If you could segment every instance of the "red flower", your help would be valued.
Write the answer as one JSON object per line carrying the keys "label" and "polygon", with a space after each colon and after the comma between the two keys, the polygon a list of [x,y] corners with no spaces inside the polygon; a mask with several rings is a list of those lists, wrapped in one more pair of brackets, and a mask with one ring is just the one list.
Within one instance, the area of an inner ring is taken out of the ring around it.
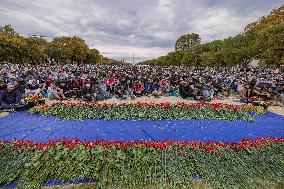
{"label": "red flower", "polygon": [[[57,143],[64,144],[70,151],[79,145],[83,144],[87,148],[95,148],[101,146],[105,147],[105,150],[101,153],[105,155],[108,154],[108,146],[113,146],[117,149],[121,149],[125,150],[133,148],[151,148],[159,150],[164,150],[168,148],[172,148],[178,146],[186,148],[197,148],[202,149],[206,153],[211,153],[216,155],[220,155],[220,150],[227,148],[238,151],[240,150],[257,149],[265,145],[276,143],[284,143],[284,138],[260,138],[255,140],[245,139],[241,142],[232,143],[210,142],[193,141],[191,142],[166,141],[163,142],[145,141],[122,142],[116,141],[104,141],[100,140],[96,141],[81,141],[77,139],[67,140],[64,137],[62,141],[58,140],[55,141],[51,140],[46,143],[33,142],[29,140],[25,141],[13,139],[15,140],[11,142],[5,141],[0,141],[0,149],[12,143],[16,145],[16,152],[20,152],[21,149],[26,148],[33,148],[41,150],[45,152],[55,147]],[[178,153],[181,157],[185,154],[184,150],[180,150]]]}
{"label": "red flower", "polygon": [[106,149],[100,153],[104,154],[102,155],[107,155],[108,154],[108,150]]}
{"label": "red flower", "polygon": [[179,156],[184,156],[185,153],[184,150],[180,150],[179,152]]}

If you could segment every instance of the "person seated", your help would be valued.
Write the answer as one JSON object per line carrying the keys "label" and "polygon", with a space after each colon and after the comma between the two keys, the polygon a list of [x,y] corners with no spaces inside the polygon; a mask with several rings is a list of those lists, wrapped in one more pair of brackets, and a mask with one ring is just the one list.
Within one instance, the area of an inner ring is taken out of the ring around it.
{"label": "person seated", "polygon": [[215,91],[214,88],[212,84],[212,82],[208,82],[205,86],[204,84],[203,91],[203,95],[205,99],[207,99],[212,100],[214,96]]}
{"label": "person seated", "polygon": [[224,91],[224,84],[218,81],[214,81],[216,82],[212,82],[214,83],[212,84],[214,89],[215,89],[215,90],[216,95],[223,95]]}
{"label": "person seated", "polygon": [[88,80],[84,85],[84,86],[81,90],[81,99],[84,101],[94,101],[95,99],[94,93],[94,89],[92,85]]}
{"label": "person seated", "polygon": [[189,84],[183,81],[183,82],[180,83],[179,88],[179,93],[182,98],[185,99],[189,97],[192,97],[190,92],[190,88]]}
{"label": "person seated", "polygon": [[22,98],[25,98],[26,96],[27,80],[26,82],[25,78],[19,78],[18,83],[17,91],[18,89],[19,91],[22,96]]}
{"label": "person seated", "polygon": [[36,80],[32,80],[28,85],[25,91],[25,96],[27,97],[31,97],[38,96],[41,91],[41,88],[40,90],[39,85],[37,81]]}
{"label": "person seated", "polygon": [[160,83],[160,88],[161,92],[164,96],[168,96],[170,91],[170,84],[169,80],[161,80]]}
{"label": "person seated", "polygon": [[74,91],[72,90],[73,88],[72,79],[69,77],[64,80],[61,80],[59,86],[59,88],[63,90],[63,93],[66,98],[69,98],[76,97],[76,95]]}
{"label": "person seated", "polygon": [[18,104],[19,105],[21,102],[21,96],[18,90],[17,90],[15,85],[11,84],[10,83],[7,87],[7,89],[3,91],[2,92],[0,95],[0,109],[9,110],[14,110]]}
{"label": "person seated", "polygon": [[80,96],[81,86],[81,81],[79,77],[76,78],[72,80],[71,89],[70,89],[72,92],[72,97],[77,98],[81,97]]}
{"label": "person seated", "polygon": [[195,86],[193,82],[183,82],[185,81],[181,82],[181,83],[179,87],[179,92],[182,98],[188,98],[198,100],[200,99],[201,94],[199,94],[199,89]]}
{"label": "person seated", "polygon": [[268,92],[261,89],[260,87],[256,86],[254,90],[252,90],[252,95],[261,98],[259,99],[268,100],[271,96],[272,95]]}
{"label": "person seated", "polygon": [[[143,92],[146,96],[149,95],[153,92],[153,80],[150,78],[146,78],[144,84],[144,88],[143,86],[144,90]],[[133,86],[132,87],[133,89]]]}
{"label": "person seated", "polygon": [[281,94],[277,94],[279,95],[275,97],[276,106],[277,105],[283,107],[284,107],[284,93],[279,93]]}
{"label": "person seated", "polygon": [[241,94],[239,93],[244,90],[244,88],[243,83],[239,81],[237,84],[237,92],[236,90],[237,94]]}
{"label": "person seated", "polygon": [[247,82],[244,86],[243,90],[239,92],[241,93],[238,94],[238,96],[240,99],[246,98],[249,98],[251,96],[250,92],[251,94],[250,86]]}
{"label": "person seated", "polygon": [[279,83],[281,84],[277,85],[277,88],[276,86],[274,90],[273,90],[275,95],[278,96],[282,94],[284,94],[284,83]]}
{"label": "person seated", "polygon": [[178,87],[171,85],[170,88],[169,92],[169,96],[177,96],[175,97],[179,96],[178,91]]}
{"label": "person seated", "polygon": [[135,98],[135,96],[133,93],[133,90],[134,86],[131,79],[128,78],[124,84],[123,86],[124,88],[124,96],[127,98],[131,97],[129,98],[133,99]]}
{"label": "person seated", "polygon": [[116,98],[123,100],[121,99],[127,99],[127,98],[124,93],[124,87],[122,85],[118,84],[116,84],[114,88],[114,91]]}
{"label": "person seated", "polygon": [[134,85],[134,95],[137,96],[142,96],[143,94],[142,95],[143,87],[142,83],[139,79],[138,83],[137,80]]}
{"label": "person seated", "polygon": [[47,91],[48,95],[48,99],[51,100],[55,100],[53,99],[60,100],[65,99],[65,97],[63,93],[63,90],[56,86],[55,82],[52,82],[48,88]]}
{"label": "person seated", "polygon": [[98,86],[96,86],[100,89],[98,89],[103,95],[105,99],[108,99],[113,97],[111,93],[107,91],[107,88],[105,83],[100,79],[98,81]]}
{"label": "person seated", "polygon": [[109,98],[111,97],[106,95],[106,94],[101,88],[99,84],[99,82],[95,81],[93,85],[93,90],[94,94],[93,92],[94,100],[97,101],[101,101]]}
{"label": "person seated", "polygon": [[113,74],[110,78],[106,79],[105,84],[108,92],[112,93],[113,95],[114,91],[114,86],[116,82],[116,80]]}
{"label": "person seated", "polygon": [[58,88],[60,88],[63,92],[64,96],[68,98],[69,96],[68,97],[69,91],[69,89],[66,81],[64,80],[60,80],[58,83]]}
{"label": "person seated", "polygon": [[156,97],[157,98],[161,96],[162,94],[161,87],[159,82],[158,79],[155,79],[154,83],[153,83],[152,87],[151,91],[152,89],[152,96]]}
{"label": "person seated", "polygon": [[5,91],[6,89],[7,91],[7,84],[5,79],[3,78],[1,78],[0,81],[0,96],[1,94],[1,93]]}
{"label": "person seated", "polygon": [[203,84],[197,83],[196,83],[191,86],[194,88],[194,92],[196,97],[194,98],[197,100],[199,100],[203,98],[203,88],[204,88]]}

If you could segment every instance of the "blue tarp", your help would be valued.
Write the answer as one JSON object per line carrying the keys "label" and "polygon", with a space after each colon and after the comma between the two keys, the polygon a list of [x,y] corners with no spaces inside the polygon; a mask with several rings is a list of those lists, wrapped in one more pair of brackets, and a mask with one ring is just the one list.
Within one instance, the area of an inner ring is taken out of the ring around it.
{"label": "blue tarp", "polygon": [[[62,182],[55,180],[50,180],[42,184],[42,186],[54,186],[61,185],[76,184],[80,184],[93,183],[97,182],[95,180],[83,179],[78,179],[70,181]],[[6,185],[0,185],[0,188],[16,188],[18,184],[18,183],[19,182],[15,181],[10,184]]]}
{"label": "blue tarp", "polygon": [[257,122],[248,122],[240,120],[236,121],[227,121],[200,119],[184,120],[114,120],[92,119],[87,119],[83,121],[67,120],[60,120],[55,117],[44,117],[40,115],[31,115],[26,112],[16,112],[0,119],[0,140],[6,140],[10,141],[14,138],[25,140],[30,140],[40,142],[46,142],[50,140],[62,139],[64,137],[67,139],[77,138],[81,140],[115,140],[120,141],[149,140],[162,141],[166,140],[189,141],[197,140],[202,141],[209,141],[232,142],[240,141],[244,138],[256,139],[262,137],[284,137],[284,117],[271,113],[261,116],[255,115]]}

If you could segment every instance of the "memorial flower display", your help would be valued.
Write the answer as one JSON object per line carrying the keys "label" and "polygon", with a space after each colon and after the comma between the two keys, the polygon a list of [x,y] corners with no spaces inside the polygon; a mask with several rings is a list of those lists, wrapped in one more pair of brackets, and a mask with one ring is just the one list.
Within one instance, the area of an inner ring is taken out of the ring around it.
{"label": "memorial flower display", "polygon": [[116,186],[133,187],[147,185],[167,185],[172,188],[185,188],[194,176],[199,176],[212,184],[215,188],[241,188],[249,185],[253,188],[253,179],[260,179],[264,180],[275,179],[283,179],[284,173],[283,159],[284,155],[284,138],[260,138],[253,140],[245,139],[241,142],[230,143],[212,142],[202,142],[198,141],[186,142],[166,141],[162,142],[154,141],[134,141],[130,142],[108,141],[81,141],[77,139],[69,140],[64,139],[55,141],[53,140],[43,143],[29,141],[15,140],[11,142],[3,141],[0,142],[0,184],[8,184],[18,179],[18,185],[24,188],[38,188],[45,182],[52,179],[63,181],[78,179],[89,179],[96,180],[99,187],[103,188],[109,184]]}
{"label": "memorial flower display", "polygon": [[267,113],[268,111],[264,108],[261,106],[255,106],[251,104],[245,104],[241,106],[241,109],[244,111],[256,114],[263,115]]}
{"label": "memorial flower display", "polygon": [[55,115],[63,119],[73,120],[94,119],[140,119],[144,120],[167,119],[203,119],[226,120],[234,121],[240,119],[247,121],[256,121],[253,117],[246,112],[246,109],[243,109],[239,106],[217,103],[191,103],[193,104],[182,103],[172,104],[167,102],[165,103],[125,103],[121,104],[91,103],[70,103],[63,103],[55,104],[49,107],[44,108],[40,107],[36,107],[30,110],[30,113],[39,113],[45,116],[51,116]]}

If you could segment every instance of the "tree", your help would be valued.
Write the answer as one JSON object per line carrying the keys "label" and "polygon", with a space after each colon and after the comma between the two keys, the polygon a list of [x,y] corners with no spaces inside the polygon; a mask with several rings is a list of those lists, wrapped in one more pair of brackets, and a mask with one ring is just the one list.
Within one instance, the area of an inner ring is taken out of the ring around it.
{"label": "tree", "polygon": [[284,24],[280,24],[282,25],[271,26],[261,30],[257,32],[257,37],[254,44],[254,49],[257,49],[256,58],[261,59],[264,64],[273,66],[278,65],[283,65],[284,63]]}
{"label": "tree", "polygon": [[[224,40],[224,44],[222,48],[223,50],[224,56],[226,60],[227,61],[225,61],[227,65],[238,65],[247,66],[254,56],[253,53],[252,48],[254,41],[254,37],[248,34],[239,34],[234,37],[230,37]],[[229,51],[232,54],[228,54]]]}
{"label": "tree", "polygon": [[198,34],[192,33],[191,34],[183,35],[179,38],[178,39],[175,44],[175,51],[180,51],[185,49],[191,46],[200,44],[201,43],[201,39]]}
{"label": "tree", "polygon": [[260,19],[247,25],[245,28],[245,32],[256,30],[258,30],[271,26],[275,25],[284,24],[284,5],[281,6],[281,7],[273,9],[269,15],[261,17]]}
{"label": "tree", "polygon": [[219,60],[216,52],[204,52],[200,54],[200,57],[202,66],[217,66],[219,62]]}
{"label": "tree", "polygon": [[24,60],[26,47],[27,45],[26,41],[24,37],[20,36],[12,29],[10,25],[6,25],[2,27],[0,27],[0,61],[3,62],[12,62],[16,63],[23,62]]}
{"label": "tree", "polygon": [[263,17],[256,21],[252,23],[247,25],[245,29],[245,35],[250,35],[255,37],[250,41],[254,42],[249,45],[253,48],[250,49],[255,58],[260,59],[263,64],[268,65],[277,65],[284,64],[283,60],[284,54],[284,40],[283,42],[284,36],[284,5],[271,11],[269,15]]}
{"label": "tree", "polygon": [[121,62],[104,57],[100,54],[98,50],[94,49],[89,49],[84,40],[78,37],[68,37],[64,36],[55,38],[50,42],[49,42],[42,38],[34,37],[30,37],[26,38],[19,35],[9,24],[4,26],[0,26],[0,63],[6,62],[15,63],[39,63],[48,62],[55,63],[90,63],[113,64],[121,64]]}
{"label": "tree", "polygon": [[71,37],[61,36],[63,37],[58,37],[54,38],[51,45],[52,51],[52,56],[55,60],[57,63],[62,62],[69,62],[73,64],[74,62],[78,63],[82,63],[85,60],[89,50],[88,46],[86,45],[84,40],[78,37]]}
{"label": "tree", "polygon": [[89,64],[97,64],[101,62],[101,58],[102,58],[99,51],[98,50],[94,48],[95,49],[90,49],[87,55],[85,61],[84,59],[84,63]]}
{"label": "tree", "polygon": [[6,35],[11,36],[19,36],[19,34],[15,32],[15,31],[12,27],[11,25],[6,25],[1,27],[0,28],[0,32]]}
{"label": "tree", "polygon": [[195,46],[193,46],[183,51],[183,57],[182,55],[181,65],[188,66],[200,66],[201,64],[200,53],[201,55],[201,49],[199,45]]}
{"label": "tree", "polygon": [[26,54],[27,62],[32,63],[40,63],[46,61],[46,60],[48,57],[45,50],[47,47],[47,42],[46,40],[42,38],[33,37],[30,37],[26,38],[27,45]]}
{"label": "tree", "polygon": [[169,53],[165,56],[162,57],[160,61],[161,61],[161,65],[166,65],[164,66],[171,65],[177,65],[175,66],[179,65],[180,67],[182,53],[180,52],[171,52]]}
{"label": "tree", "polygon": [[220,40],[215,40],[211,42],[210,42],[200,45],[200,47],[202,52],[216,52],[220,50],[223,46],[224,45],[224,41]]}
{"label": "tree", "polygon": [[78,37],[73,37],[71,41],[72,41],[72,50],[71,63],[75,62],[74,61],[74,60],[79,63],[81,63],[85,60],[88,53],[89,53],[89,49],[84,40]]}

